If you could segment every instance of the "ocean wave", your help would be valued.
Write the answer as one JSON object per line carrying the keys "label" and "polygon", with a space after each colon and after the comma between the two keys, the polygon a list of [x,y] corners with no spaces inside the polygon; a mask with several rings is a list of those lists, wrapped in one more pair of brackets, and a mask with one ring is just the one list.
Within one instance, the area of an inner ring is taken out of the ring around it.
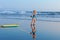
{"label": "ocean wave", "polygon": [[[49,18],[43,17],[39,17],[35,19],[37,19],[37,21],[41,21],[52,22],[60,22],[60,18]],[[32,20],[32,18],[28,17],[9,17],[5,18],[0,18],[1,19],[10,19],[21,20]]]}

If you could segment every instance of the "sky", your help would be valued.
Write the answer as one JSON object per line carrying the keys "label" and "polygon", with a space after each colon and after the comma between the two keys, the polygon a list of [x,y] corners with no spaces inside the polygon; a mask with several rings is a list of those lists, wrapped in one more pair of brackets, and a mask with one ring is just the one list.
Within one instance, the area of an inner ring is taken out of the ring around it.
{"label": "sky", "polygon": [[42,11],[60,11],[60,0],[0,0],[0,9],[10,9],[23,10],[34,10],[34,9]]}

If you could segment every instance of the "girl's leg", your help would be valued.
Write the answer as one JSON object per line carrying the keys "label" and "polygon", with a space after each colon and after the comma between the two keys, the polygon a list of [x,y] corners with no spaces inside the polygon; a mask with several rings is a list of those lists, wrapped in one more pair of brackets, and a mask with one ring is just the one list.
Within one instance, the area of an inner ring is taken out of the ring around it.
{"label": "girl's leg", "polygon": [[31,22],[31,28],[33,26],[34,20],[33,18]]}
{"label": "girl's leg", "polygon": [[36,18],[34,18],[34,23],[36,23]]}
{"label": "girl's leg", "polygon": [[36,25],[36,19],[34,18],[33,26],[35,27]]}

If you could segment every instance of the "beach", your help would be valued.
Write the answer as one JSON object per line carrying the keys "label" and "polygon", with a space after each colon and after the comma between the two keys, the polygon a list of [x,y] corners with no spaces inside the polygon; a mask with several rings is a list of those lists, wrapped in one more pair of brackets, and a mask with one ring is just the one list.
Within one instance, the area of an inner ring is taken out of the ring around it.
{"label": "beach", "polygon": [[[25,40],[30,39],[28,40],[33,40],[32,36],[29,34],[31,31],[30,25],[31,21],[32,20],[26,20],[26,17],[24,20],[20,19],[0,19],[0,25],[5,24],[19,24],[19,27],[11,28],[0,28],[0,39],[3,40]],[[36,40],[52,40],[57,39],[55,40],[60,39],[59,36],[60,38],[60,22],[56,22],[44,21],[40,20],[42,21],[36,21]],[[28,17],[27,19],[29,19]],[[37,18],[37,20],[38,20],[38,19]]]}

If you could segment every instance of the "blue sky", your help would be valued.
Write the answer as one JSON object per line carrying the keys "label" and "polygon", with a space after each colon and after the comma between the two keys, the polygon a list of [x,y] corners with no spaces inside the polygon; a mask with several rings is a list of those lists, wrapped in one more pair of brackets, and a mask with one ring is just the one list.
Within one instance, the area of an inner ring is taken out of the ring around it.
{"label": "blue sky", "polygon": [[0,8],[5,9],[12,9],[25,10],[31,10],[35,9],[43,11],[60,11],[60,0],[0,0]]}

